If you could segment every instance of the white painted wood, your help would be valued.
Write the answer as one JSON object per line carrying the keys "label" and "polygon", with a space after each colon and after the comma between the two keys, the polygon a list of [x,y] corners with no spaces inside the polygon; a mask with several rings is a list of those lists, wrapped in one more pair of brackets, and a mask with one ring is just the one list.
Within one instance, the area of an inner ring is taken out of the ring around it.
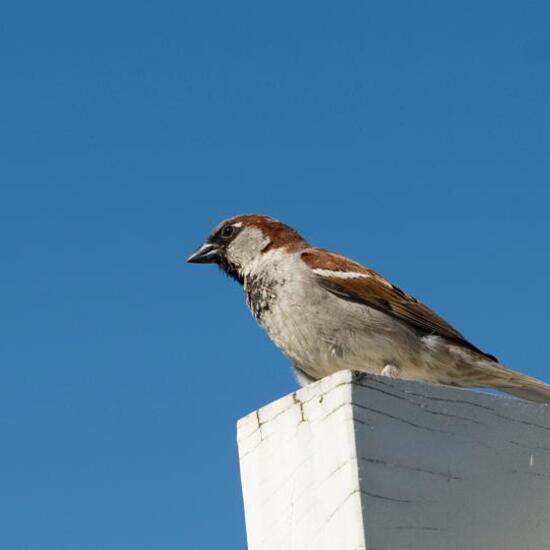
{"label": "white painted wood", "polygon": [[550,406],[467,391],[342,371],[270,404],[238,421],[239,452],[249,550],[550,550]]}

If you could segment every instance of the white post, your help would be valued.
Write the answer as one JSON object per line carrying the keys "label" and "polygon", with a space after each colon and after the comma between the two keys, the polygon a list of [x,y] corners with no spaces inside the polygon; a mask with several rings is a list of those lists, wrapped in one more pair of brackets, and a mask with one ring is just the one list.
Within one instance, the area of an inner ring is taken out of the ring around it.
{"label": "white post", "polygon": [[550,548],[550,406],[443,387],[378,377],[356,375],[344,370],[274,402],[238,421],[240,464],[249,550],[541,550]]}

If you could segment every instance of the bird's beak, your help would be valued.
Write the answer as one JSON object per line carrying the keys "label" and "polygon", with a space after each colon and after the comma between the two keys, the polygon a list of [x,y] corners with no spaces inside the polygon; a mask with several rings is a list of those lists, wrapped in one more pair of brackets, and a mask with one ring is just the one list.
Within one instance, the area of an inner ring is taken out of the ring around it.
{"label": "bird's beak", "polygon": [[202,245],[192,254],[187,259],[187,263],[214,263],[218,261],[221,257],[221,250],[219,246],[212,243],[207,242]]}

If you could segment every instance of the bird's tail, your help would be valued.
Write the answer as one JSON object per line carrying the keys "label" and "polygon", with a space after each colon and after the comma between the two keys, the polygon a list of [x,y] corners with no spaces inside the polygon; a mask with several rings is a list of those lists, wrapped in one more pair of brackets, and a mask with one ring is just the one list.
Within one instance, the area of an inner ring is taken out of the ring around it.
{"label": "bird's tail", "polygon": [[526,379],[522,386],[510,388],[498,388],[503,391],[517,397],[537,402],[550,403],[550,385],[536,379],[525,377]]}
{"label": "bird's tail", "polygon": [[495,369],[496,379],[491,386],[504,392],[521,398],[537,402],[550,403],[550,385],[540,380],[515,371],[499,364],[494,364],[493,369]]}
{"label": "bird's tail", "polygon": [[[540,380],[510,369],[491,358],[464,362],[456,366],[457,370],[453,374],[450,385],[462,387],[492,388],[524,399],[537,402],[550,403],[550,385]],[[444,384],[450,382],[440,381]]]}

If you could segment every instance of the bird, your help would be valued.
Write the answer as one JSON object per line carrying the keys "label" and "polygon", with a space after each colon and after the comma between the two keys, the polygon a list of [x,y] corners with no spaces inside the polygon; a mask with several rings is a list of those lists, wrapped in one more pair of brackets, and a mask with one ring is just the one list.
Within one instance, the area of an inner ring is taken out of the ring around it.
{"label": "bird", "polygon": [[370,268],[339,254],[312,246],[293,228],[271,217],[258,214],[243,214],[224,220],[216,226],[207,239],[186,261],[195,264],[214,264],[242,286],[248,307],[256,320],[276,345],[291,361],[298,382],[302,387],[340,370],[349,370],[384,376],[464,388],[492,388],[529,400],[550,403],[550,385],[504,366],[494,356],[480,350],[450,324],[426,306]]}

